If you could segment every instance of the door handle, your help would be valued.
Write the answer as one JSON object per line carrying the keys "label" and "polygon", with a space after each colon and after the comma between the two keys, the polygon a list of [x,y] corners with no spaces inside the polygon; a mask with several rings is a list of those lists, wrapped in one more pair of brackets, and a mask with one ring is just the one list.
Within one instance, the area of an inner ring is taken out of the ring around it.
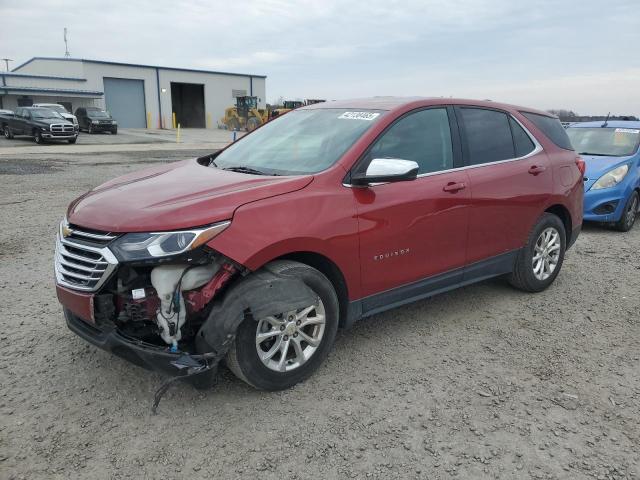
{"label": "door handle", "polygon": [[455,193],[466,188],[466,187],[465,183],[461,182],[449,182],[448,184],[443,187],[443,191],[453,193]]}
{"label": "door handle", "polygon": [[543,166],[538,166],[534,165],[529,168],[528,173],[534,175],[534,176],[539,174],[545,171],[547,167]]}

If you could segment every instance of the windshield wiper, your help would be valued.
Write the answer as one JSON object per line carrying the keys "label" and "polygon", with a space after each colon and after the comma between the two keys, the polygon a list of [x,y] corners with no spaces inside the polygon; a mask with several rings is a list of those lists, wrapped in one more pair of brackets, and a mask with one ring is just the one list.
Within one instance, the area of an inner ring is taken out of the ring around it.
{"label": "windshield wiper", "polygon": [[246,166],[235,166],[231,167],[221,168],[224,170],[256,175],[267,175],[278,176],[275,174],[271,174]]}
{"label": "windshield wiper", "polygon": [[599,156],[611,156],[613,155],[609,155],[601,153],[583,152],[579,152],[579,155]]}

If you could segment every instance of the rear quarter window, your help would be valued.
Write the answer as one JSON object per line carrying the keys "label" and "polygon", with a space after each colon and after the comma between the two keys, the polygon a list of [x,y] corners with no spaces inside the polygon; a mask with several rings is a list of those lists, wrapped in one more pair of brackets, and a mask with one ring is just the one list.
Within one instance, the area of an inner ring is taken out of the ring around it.
{"label": "rear quarter window", "polygon": [[513,119],[514,118],[509,117],[509,121],[512,132],[516,155],[517,158],[522,157],[527,155],[535,149],[535,145],[529,136],[520,125],[520,124]]}
{"label": "rear quarter window", "polygon": [[574,150],[568,136],[559,119],[529,112],[519,112],[533,123],[556,145],[561,148],[568,150]]}

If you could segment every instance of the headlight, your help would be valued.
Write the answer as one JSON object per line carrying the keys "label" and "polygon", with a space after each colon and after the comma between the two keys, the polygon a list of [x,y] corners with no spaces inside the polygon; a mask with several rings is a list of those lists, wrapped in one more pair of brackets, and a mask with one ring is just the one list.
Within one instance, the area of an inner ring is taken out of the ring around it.
{"label": "headlight", "polygon": [[113,119],[111,123],[113,124],[111,125],[115,125],[118,123],[114,120]]}
{"label": "headlight", "polygon": [[204,244],[222,232],[230,225],[231,221],[224,221],[204,228],[181,231],[150,233],[129,233],[119,238],[110,246],[119,258],[125,261],[142,260],[152,258],[156,258],[180,254],[194,249]]}
{"label": "headlight", "polygon": [[593,185],[591,188],[593,190],[609,188],[613,187],[620,183],[629,171],[629,166],[625,164],[614,169],[601,176]]}
{"label": "headlight", "polygon": [[72,121],[74,125],[78,125],[77,117],[76,119],[75,116],[72,120]]}
{"label": "headlight", "polygon": [[97,120],[92,120],[91,123],[94,124],[99,124],[99,121]]}

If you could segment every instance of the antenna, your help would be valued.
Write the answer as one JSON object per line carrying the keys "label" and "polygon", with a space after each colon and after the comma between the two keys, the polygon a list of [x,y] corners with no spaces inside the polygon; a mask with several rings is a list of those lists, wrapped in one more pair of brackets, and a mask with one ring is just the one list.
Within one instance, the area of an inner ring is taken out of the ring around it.
{"label": "antenna", "polygon": [[65,58],[69,58],[70,56],[70,54],[68,48],[67,27],[64,27],[64,33],[65,51]]}
{"label": "antenna", "polygon": [[609,118],[610,116],[610,111],[607,115],[607,116],[604,122],[601,126],[602,128],[607,127]]}
{"label": "antenna", "polygon": [[2,58],[1,61],[2,59],[5,63],[6,67],[6,71],[8,72],[10,71],[9,66],[9,62],[13,61],[12,59],[6,58]]}

